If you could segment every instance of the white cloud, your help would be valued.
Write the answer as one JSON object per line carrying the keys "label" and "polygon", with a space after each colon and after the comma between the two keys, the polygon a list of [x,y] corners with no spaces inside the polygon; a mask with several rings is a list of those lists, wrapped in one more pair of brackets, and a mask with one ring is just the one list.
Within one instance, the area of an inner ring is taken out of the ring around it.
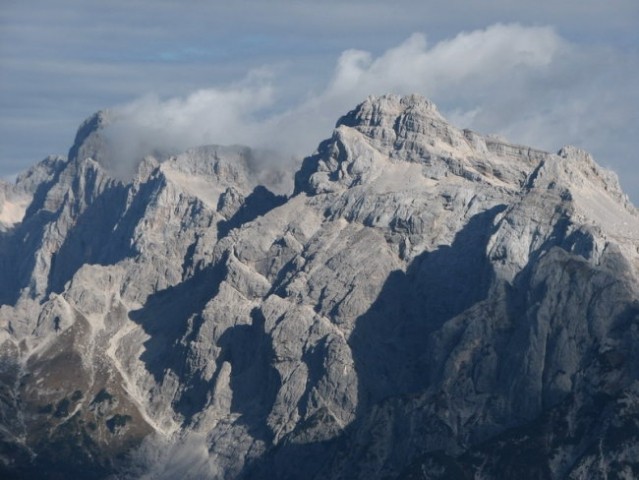
{"label": "white cloud", "polygon": [[448,92],[452,89],[465,84],[485,85],[516,69],[523,68],[539,68],[549,64],[563,42],[550,28],[536,28],[497,24],[485,30],[463,33],[429,47],[423,34],[414,34],[399,46],[390,49],[374,60],[367,52],[353,51],[345,52],[340,59],[329,94],[339,94],[345,91],[360,95],[364,92],[379,93],[390,91],[415,91],[429,95],[436,95],[442,91]]}
{"label": "white cloud", "polygon": [[260,110],[272,104],[272,87],[265,85],[252,85],[233,88],[199,90],[183,98],[175,98],[164,100],[152,95],[146,96],[126,105],[114,108],[111,113],[112,123],[105,131],[106,138],[111,141],[113,152],[117,160],[124,161],[136,160],[153,151],[174,153],[189,147],[212,143],[228,145],[233,144],[249,144],[257,124],[254,119]]}
{"label": "white cloud", "polygon": [[201,144],[242,144],[279,151],[284,157],[309,155],[321,140],[329,136],[336,119],[371,94],[396,93],[420,93],[434,100],[454,124],[487,133],[499,133],[514,141],[552,150],[570,142],[591,150],[600,161],[621,171],[634,171],[635,167],[622,157],[628,148],[615,149],[610,140],[626,132],[630,138],[639,100],[634,84],[639,70],[636,57],[622,58],[618,52],[575,46],[558,35],[552,28],[497,24],[485,29],[462,33],[429,46],[424,34],[415,33],[402,43],[376,56],[364,50],[346,50],[338,59],[332,76],[324,90],[292,105],[286,95],[287,79],[255,72],[238,84],[222,88],[204,89],[182,98],[163,100],[147,97],[115,110],[121,120],[110,129],[124,156],[138,155],[149,147],[179,149]]}
{"label": "white cloud", "polygon": [[[328,135],[335,118],[370,93],[352,80],[359,77],[361,86],[390,90],[408,89],[429,95],[447,115],[456,112],[480,130],[500,130],[507,122],[522,123],[518,110],[538,111],[539,124],[543,126],[543,107],[553,111],[560,128],[551,131],[564,132],[571,113],[559,111],[566,98],[594,98],[586,86],[591,81],[602,93],[603,117],[622,128],[605,128],[587,136],[585,146],[606,162],[594,144],[614,143],[616,167],[623,155],[631,156],[639,145],[626,126],[638,120],[627,113],[636,108],[637,61],[637,23],[639,12],[636,0],[568,0],[559,4],[550,0],[516,2],[501,0],[470,2],[459,0],[400,0],[394,4],[380,0],[365,0],[316,2],[292,0],[217,2],[190,0],[186,3],[172,0],[115,0],[108,2],[64,0],[55,3],[37,0],[26,2],[8,2],[0,11],[0,175],[21,170],[49,153],[64,153],[80,120],[96,110],[154,92],[161,100],[214,86],[220,91],[238,88],[229,84],[254,68],[267,65],[278,74],[270,82],[274,92],[271,107],[248,118],[277,120],[265,113],[298,110],[298,118],[309,123],[295,143],[312,149],[319,138]],[[391,72],[382,67],[399,63],[390,52],[409,58],[409,42],[399,43],[414,31],[428,32],[428,45],[420,35],[411,38],[415,57]],[[520,60],[511,51],[522,46],[542,56],[526,60],[524,69],[501,61]],[[533,25],[553,25],[560,35],[543,35],[538,28],[516,28],[513,21]],[[359,64],[345,53],[339,79],[336,58],[350,47]],[[556,39],[577,51],[570,54],[552,50]],[[609,45],[611,55],[594,52],[592,45]],[[498,22],[509,24],[500,28],[476,29]],[[537,43],[543,38],[550,39],[550,50]],[[606,64],[606,57],[619,60],[616,65]],[[497,78],[490,72],[496,67],[503,75]],[[569,80],[579,87],[574,91],[565,83]],[[544,67],[545,54],[550,54],[550,64]],[[332,78],[336,89],[328,95]],[[349,85],[346,67],[352,68]],[[521,129],[528,135],[538,129]],[[565,136],[563,141],[579,143]],[[433,71],[425,74],[424,65]]]}
{"label": "white cloud", "polygon": [[116,477],[125,480],[143,480],[200,479],[219,478],[220,472],[209,452],[206,437],[197,433],[192,433],[182,438],[164,438],[158,435],[151,435],[145,438],[140,447],[136,449],[128,460],[125,471],[119,473]]}
{"label": "white cloud", "polygon": [[[375,59],[370,52],[355,50],[345,51],[338,60],[332,79],[324,91],[283,112],[277,112],[277,94],[282,97],[284,88],[268,76],[252,74],[240,84],[223,89],[217,88],[199,90],[186,97],[161,100],[156,97],[146,97],[114,109],[118,121],[112,128],[118,139],[130,144],[137,138],[146,146],[183,148],[204,143],[234,144],[241,143],[259,147],[282,148],[296,154],[310,153],[320,140],[330,134],[330,128],[338,117],[370,94],[397,93],[421,93],[429,96],[450,95],[451,89],[464,88],[466,84],[485,85],[517,69],[542,67],[548,64],[563,41],[548,28],[526,28],[516,25],[497,25],[488,29],[464,34],[429,47],[423,34],[415,34]],[[269,107],[274,114],[264,114]]]}

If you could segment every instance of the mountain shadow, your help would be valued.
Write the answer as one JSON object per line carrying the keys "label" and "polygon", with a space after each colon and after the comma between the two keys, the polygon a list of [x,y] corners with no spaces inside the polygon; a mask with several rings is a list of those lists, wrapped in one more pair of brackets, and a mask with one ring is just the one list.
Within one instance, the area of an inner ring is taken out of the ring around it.
{"label": "mountain shadow", "polygon": [[[49,191],[59,180],[61,173],[66,162],[59,162],[54,168],[50,179],[39,184],[34,193],[31,202],[27,208],[23,220],[15,228],[6,232],[0,232],[0,269],[4,274],[0,276],[0,305],[15,305],[20,295],[21,290],[29,285],[31,274],[36,266],[36,258],[33,254],[41,245],[46,233],[45,226],[57,217],[55,213],[43,209]],[[31,252],[26,256],[24,252]]]}
{"label": "mountain shadow", "polygon": [[248,325],[237,325],[226,330],[219,339],[218,344],[221,348],[221,352],[217,360],[217,369],[219,373],[224,362],[228,362],[231,366],[230,386],[232,393],[231,412],[242,414],[239,421],[245,425],[254,437],[267,442],[271,442],[273,434],[267,424],[266,420],[274,405],[281,383],[281,379],[278,370],[272,365],[276,355],[272,345],[272,339],[265,331],[265,318],[263,314],[258,308],[254,308],[251,313],[252,324]]}
{"label": "mountain shadow", "polygon": [[[218,293],[219,287],[227,272],[225,257],[217,263],[197,272],[190,278],[179,284],[152,294],[141,309],[129,312],[130,319],[141,326],[150,337],[144,344],[145,350],[140,357],[149,373],[153,375],[156,382],[161,383],[170,369],[182,382],[187,383],[184,378],[187,374],[187,356],[190,348],[189,343],[196,339],[203,322],[201,314],[207,302]],[[188,409],[194,409],[199,405],[191,405]]]}
{"label": "mountain shadow", "polygon": [[227,273],[225,257],[216,264],[198,272],[184,282],[151,295],[144,306],[140,309],[129,313],[129,317],[141,326],[150,337],[144,344],[145,349],[140,358],[156,381],[161,384],[169,370],[176,375],[184,387],[180,396],[173,405],[174,410],[184,417],[185,424],[190,424],[194,416],[205,408],[215,384],[223,363],[228,362],[231,366],[230,387],[233,393],[230,411],[242,414],[238,421],[245,424],[253,436],[269,442],[272,435],[266,424],[266,419],[273,406],[281,382],[278,372],[272,365],[274,353],[270,337],[264,331],[265,320],[261,312],[255,308],[251,313],[252,323],[231,327],[223,333],[218,342],[221,352],[217,359],[217,375],[209,380],[203,380],[201,371],[195,370],[189,365],[189,354],[192,342],[197,339],[204,321],[202,312],[210,299],[217,295],[220,285]]}
{"label": "mountain shadow", "polygon": [[[25,220],[16,229],[8,232],[0,233],[0,268],[3,273],[0,277],[0,305],[15,305],[21,294],[22,289],[29,287],[31,283],[31,276],[36,265],[37,258],[35,253],[41,245],[46,233],[46,225],[55,219],[55,214],[48,211],[39,211]],[[31,254],[24,255],[25,250]]]}
{"label": "mountain shadow", "polygon": [[127,204],[131,187],[115,182],[95,198],[77,218],[75,228],[70,230],[59,250],[52,257],[48,285],[49,291],[58,293],[64,290],[64,286],[83,264],[113,265],[124,259],[135,256],[138,252],[131,243],[137,224],[144,215],[149,199],[158,186],[155,182],[151,181],[139,185],[139,192],[135,195],[131,204]]}
{"label": "mountain shadow", "polygon": [[218,239],[225,237],[232,229],[240,227],[286,202],[286,196],[275,194],[263,186],[258,185],[245,199],[238,211],[230,219],[221,221],[217,223],[218,235]]}
{"label": "mountain shadow", "polygon": [[[487,244],[494,230],[494,218],[507,207],[500,205],[474,216],[457,235],[450,246],[443,245],[431,252],[424,252],[411,263],[406,272],[398,271],[391,273],[376,300],[366,312],[356,320],[355,328],[349,340],[357,373],[359,398],[355,420],[337,437],[327,441],[296,444],[286,439],[244,470],[242,478],[252,479],[269,478],[289,479],[321,477],[331,471],[331,466],[342,465],[358,434],[373,406],[389,397],[407,395],[425,390],[431,382],[428,372],[432,368],[426,347],[430,335],[446,322],[488,296],[494,273],[486,254]],[[340,470],[344,478],[359,478],[357,471],[347,472]]]}
{"label": "mountain shadow", "polygon": [[497,214],[504,210],[506,206],[500,205],[472,217],[463,229],[457,233],[451,245],[443,245],[433,251],[423,253],[416,257],[405,272],[395,270],[387,279],[378,297],[365,314],[358,318],[349,341],[358,377],[359,408],[363,409],[391,395],[400,395],[423,391],[433,380],[428,376],[432,361],[425,350],[430,334],[449,320],[488,296],[494,273],[486,254],[487,244],[494,230],[493,222]]}
{"label": "mountain shadow", "polygon": [[76,220],[75,228],[70,230],[59,250],[52,255],[48,285],[49,291],[60,293],[64,288],[65,283],[72,278],[79,268],[85,264],[112,264],[131,254],[131,247],[124,237],[118,238],[114,231],[126,208],[127,194],[127,188],[121,185],[113,185],[96,198]]}

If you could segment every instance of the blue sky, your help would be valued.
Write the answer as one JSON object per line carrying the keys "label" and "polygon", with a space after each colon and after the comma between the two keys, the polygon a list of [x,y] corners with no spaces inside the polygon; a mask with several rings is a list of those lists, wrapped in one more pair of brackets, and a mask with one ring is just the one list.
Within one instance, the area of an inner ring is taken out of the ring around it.
{"label": "blue sky", "polygon": [[634,0],[566,0],[561,2],[496,0],[460,1],[375,1],[237,0],[233,2],[187,0],[179,2],[164,0],[27,0],[0,0],[0,176],[11,176],[50,154],[67,152],[80,121],[99,109],[115,107],[123,122],[113,132],[125,155],[137,155],[137,137],[182,148],[199,143],[242,143],[281,150],[283,155],[309,155],[320,140],[330,135],[335,120],[369,94],[417,92],[429,96],[453,123],[552,151],[570,143],[591,151],[599,163],[618,171],[627,194],[639,205],[639,166],[635,159],[639,146],[639,3]]}

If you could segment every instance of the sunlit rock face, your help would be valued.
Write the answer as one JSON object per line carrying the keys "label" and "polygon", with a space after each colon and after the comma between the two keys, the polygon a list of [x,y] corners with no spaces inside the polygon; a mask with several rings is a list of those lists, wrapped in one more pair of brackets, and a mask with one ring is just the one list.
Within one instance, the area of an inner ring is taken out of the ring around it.
{"label": "sunlit rock face", "polygon": [[373,96],[339,119],[332,136],[299,166],[292,196],[279,196],[261,184],[265,176],[254,152],[244,147],[198,147],[178,155],[131,161],[126,176],[115,170],[101,131],[111,119],[99,113],[82,125],[68,159],[49,157],[0,191],[0,472],[7,478],[252,478],[442,478],[631,478],[639,476],[639,215],[621,191],[614,175],[598,166],[586,152],[567,146],[554,155],[448,125],[432,103],[418,96]]}

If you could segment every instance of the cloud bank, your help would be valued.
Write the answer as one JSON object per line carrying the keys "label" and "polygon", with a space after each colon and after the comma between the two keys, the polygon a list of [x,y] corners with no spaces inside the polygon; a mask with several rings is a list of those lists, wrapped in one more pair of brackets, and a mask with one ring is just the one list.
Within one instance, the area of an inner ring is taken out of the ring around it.
{"label": "cloud bank", "polygon": [[146,97],[113,109],[115,123],[106,131],[119,158],[136,159],[152,148],[173,151],[204,144],[241,144],[279,152],[284,159],[311,154],[319,142],[330,135],[336,119],[371,94],[398,93],[418,93],[429,97],[455,125],[485,133],[501,134],[510,140],[553,151],[566,144],[574,144],[592,151],[599,162],[615,168],[629,184],[629,176],[637,182],[636,168],[627,157],[628,138],[633,138],[639,96],[635,84],[639,63],[636,56],[589,47],[579,47],[562,38],[552,28],[496,24],[485,29],[461,33],[454,37],[430,44],[424,34],[417,33],[377,56],[365,50],[346,50],[339,57],[329,81],[321,91],[306,96],[292,104],[287,95],[287,80],[265,69],[251,73],[239,82],[225,86],[199,90],[184,97],[165,99]]}

